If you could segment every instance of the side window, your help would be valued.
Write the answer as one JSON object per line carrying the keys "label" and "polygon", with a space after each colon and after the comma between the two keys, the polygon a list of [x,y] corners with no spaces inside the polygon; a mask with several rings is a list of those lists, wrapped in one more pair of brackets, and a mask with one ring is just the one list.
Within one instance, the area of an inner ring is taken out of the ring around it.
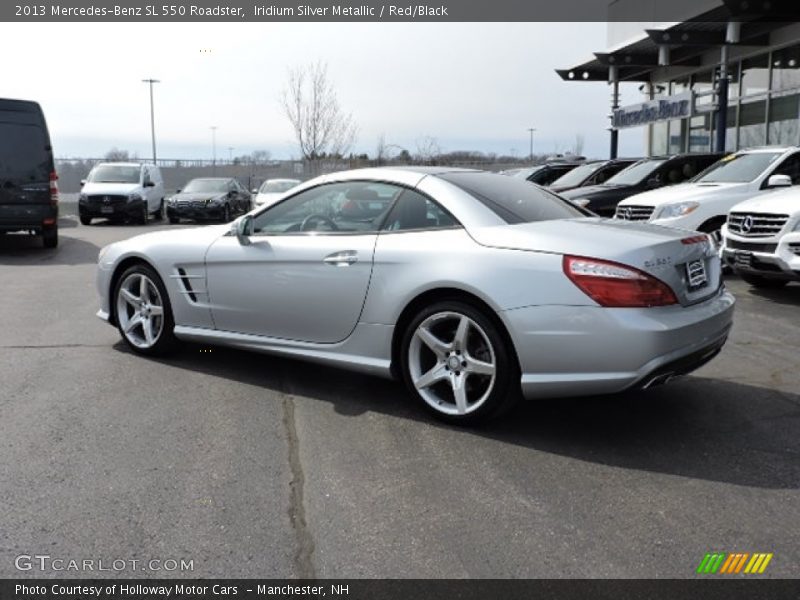
{"label": "side window", "polygon": [[375,232],[403,188],[378,182],[351,181],[325,184],[303,191],[269,208],[254,217],[254,235],[266,235],[315,233],[366,233]]}
{"label": "side window", "polygon": [[667,185],[672,185],[686,181],[688,179],[685,173],[691,163],[689,159],[685,159],[678,161],[672,161],[665,166],[662,184]]}
{"label": "side window", "polygon": [[786,159],[776,168],[772,174],[788,175],[792,180],[792,184],[796,185],[800,183],[800,153],[796,153],[786,158]]}
{"label": "side window", "polygon": [[405,190],[400,196],[387,218],[382,229],[386,231],[396,231],[445,228],[459,226],[458,222],[445,210],[422,194],[412,190]]}

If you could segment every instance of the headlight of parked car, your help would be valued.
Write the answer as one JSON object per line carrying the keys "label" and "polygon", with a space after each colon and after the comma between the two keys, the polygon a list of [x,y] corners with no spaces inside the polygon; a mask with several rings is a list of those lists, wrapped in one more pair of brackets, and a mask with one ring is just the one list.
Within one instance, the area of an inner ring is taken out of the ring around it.
{"label": "headlight of parked car", "polygon": [[578,198],[570,200],[572,203],[583,208],[585,208],[590,202],[591,201],[587,198]]}
{"label": "headlight of parked car", "polygon": [[659,210],[655,211],[651,220],[660,219],[680,217],[688,214],[694,211],[699,206],[698,202],[689,201],[672,204],[668,204],[664,206]]}
{"label": "headlight of parked car", "polygon": [[128,197],[128,202],[134,202],[141,201],[142,197],[138,194],[130,194]]}
{"label": "headlight of parked car", "polygon": [[79,203],[84,203],[88,201],[88,197],[86,194],[80,193],[78,199]]}
{"label": "headlight of parked car", "polygon": [[216,197],[208,199],[206,202],[208,204],[217,205],[223,202],[224,201],[224,197],[220,196],[221,197]]}

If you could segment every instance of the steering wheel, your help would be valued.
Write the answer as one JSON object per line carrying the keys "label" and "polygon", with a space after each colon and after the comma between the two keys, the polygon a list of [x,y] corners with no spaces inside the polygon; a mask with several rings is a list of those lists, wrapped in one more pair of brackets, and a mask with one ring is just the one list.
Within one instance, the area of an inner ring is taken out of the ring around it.
{"label": "steering wheel", "polygon": [[326,224],[334,231],[338,231],[339,229],[335,222],[327,216],[320,214],[311,214],[304,218],[300,226],[301,231],[308,231],[313,228],[309,226],[316,221],[322,222]]}

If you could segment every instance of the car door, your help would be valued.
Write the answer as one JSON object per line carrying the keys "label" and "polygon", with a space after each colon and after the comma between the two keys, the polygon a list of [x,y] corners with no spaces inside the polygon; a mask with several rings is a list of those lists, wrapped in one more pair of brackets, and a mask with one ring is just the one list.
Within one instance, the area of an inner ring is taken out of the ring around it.
{"label": "car door", "polygon": [[208,290],[215,327],[220,330],[317,343],[335,343],[347,338],[358,322],[370,281],[377,230],[383,215],[352,215],[343,209],[354,199],[367,196],[385,198],[387,211],[400,188],[382,183],[350,181],[324,184],[301,192],[254,215],[252,234],[242,240],[233,235],[223,236],[210,247],[206,257]]}

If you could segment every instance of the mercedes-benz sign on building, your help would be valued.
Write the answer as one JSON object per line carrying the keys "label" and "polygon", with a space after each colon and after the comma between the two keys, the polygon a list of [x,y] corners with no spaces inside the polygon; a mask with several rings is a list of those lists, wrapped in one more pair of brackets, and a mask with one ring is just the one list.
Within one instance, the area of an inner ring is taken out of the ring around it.
{"label": "mercedes-benz sign on building", "polygon": [[[635,127],[645,132],[646,151],[651,155],[691,152],[728,151],[769,144],[800,145],[800,25],[797,14],[800,3],[729,0],[677,0],[685,9],[669,4],[669,18],[681,13],[682,21],[639,23],[623,22],[626,12],[635,8],[641,14],[643,3],[650,3],[654,19],[665,12],[663,0],[614,0],[609,7],[609,49],[595,53],[594,58],[574,67],[556,71],[565,81],[604,81],[611,85],[611,156],[616,156],[618,131]],[[643,100],[627,106],[619,106],[619,84],[637,83]]]}

